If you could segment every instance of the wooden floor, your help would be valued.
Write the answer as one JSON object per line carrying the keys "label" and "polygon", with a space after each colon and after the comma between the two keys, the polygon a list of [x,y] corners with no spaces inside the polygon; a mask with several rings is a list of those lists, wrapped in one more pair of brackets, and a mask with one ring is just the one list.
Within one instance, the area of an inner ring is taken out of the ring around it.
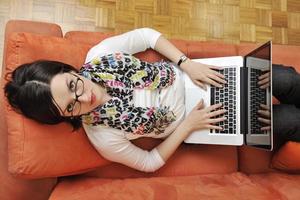
{"label": "wooden floor", "polygon": [[272,39],[274,43],[285,44],[300,45],[300,0],[0,0],[0,55],[2,55],[3,41],[3,36],[5,24],[9,19],[22,19],[52,22],[61,25],[64,32],[72,30],[99,31],[114,31],[118,33],[124,32],[139,27],[151,27],[161,32],[169,38],[173,38],[193,40],[214,40],[237,44],[241,42],[262,42]]}

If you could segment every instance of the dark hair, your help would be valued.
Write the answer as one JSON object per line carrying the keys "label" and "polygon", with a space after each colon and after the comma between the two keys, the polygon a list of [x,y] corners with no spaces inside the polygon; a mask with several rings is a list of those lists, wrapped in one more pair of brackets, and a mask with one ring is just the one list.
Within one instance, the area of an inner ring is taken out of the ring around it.
{"label": "dark hair", "polygon": [[78,129],[81,125],[80,117],[75,117],[73,118],[61,116],[60,112],[55,104],[50,88],[50,83],[53,77],[58,74],[61,73],[73,71],[78,72],[78,70],[71,66],[67,64],[55,61],[40,60],[30,63],[24,64],[15,69],[11,74],[11,78],[5,86],[5,94],[9,101],[10,105],[27,117],[35,120],[42,123],[49,124],[57,124],[61,122],[66,122],[72,125],[74,130]]}

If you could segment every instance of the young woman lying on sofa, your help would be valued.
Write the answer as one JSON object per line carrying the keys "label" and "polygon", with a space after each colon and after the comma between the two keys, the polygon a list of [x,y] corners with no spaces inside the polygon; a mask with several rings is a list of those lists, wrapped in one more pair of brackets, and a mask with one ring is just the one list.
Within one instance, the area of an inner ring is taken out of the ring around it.
{"label": "young woman lying on sofa", "polygon": [[[4,88],[10,104],[26,116],[42,123],[55,124],[62,122],[67,122],[72,124],[75,129],[82,125],[91,142],[102,156],[110,160],[121,163],[141,171],[151,172],[160,168],[189,134],[195,130],[205,128],[222,129],[214,124],[226,119],[222,117],[211,119],[226,112],[219,104],[205,108],[201,101],[184,120],[184,90],[181,72],[174,63],[177,63],[200,87],[205,88],[205,84],[210,84],[220,87],[225,82],[224,76],[216,72],[217,67],[209,66],[194,62],[187,58],[157,31],[147,28],[142,28],[106,39],[89,50],[84,64],[79,71],[66,64],[52,61],[42,61],[21,65],[12,74],[12,79]],[[143,51],[149,48],[154,49],[172,61],[173,63],[164,61],[153,63],[144,62],[131,55]],[[129,141],[141,137],[166,138],[163,142],[151,151],[146,151],[134,145]]]}
{"label": "young woman lying on sofa", "polygon": [[[72,124],[75,129],[82,125],[92,143],[102,156],[110,160],[121,163],[141,171],[151,172],[160,168],[189,134],[195,130],[202,129],[223,129],[215,124],[226,119],[219,116],[226,112],[220,104],[204,108],[202,100],[188,116],[184,119],[184,90],[181,71],[178,66],[189,75],[196,84],[205,89],[205,83],[220,87],[225,83],[224,76],[214,71],[219,68],[194,62],[187,58],[157,31],[146,28],[142,28],[104,40],[90,50],[87,55],[85,63],[79,71],[66,64],[52,61],[40,61],[22,65],[12,73],[12,80],[6,84],[5,91],[10,104],[26,116],[42,123],[55,124],[65,121]],[[144,62],[131,55],[145,50],[152,47],[174,63],[164,61],[153,63]],[[166,138],[163,142],[151,151],[146,151],[135,146],[129,141],[141,137]],[[264,111],[261,116],[267,118],[268,112]]]}

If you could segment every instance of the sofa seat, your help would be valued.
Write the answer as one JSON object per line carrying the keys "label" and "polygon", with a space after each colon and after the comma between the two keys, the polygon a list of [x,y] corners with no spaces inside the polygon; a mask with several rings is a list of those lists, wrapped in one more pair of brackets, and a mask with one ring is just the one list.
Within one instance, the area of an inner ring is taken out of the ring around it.
{"label": "sofa seat", "polygon": [[278,195],[282,198],[279,199],[288,200],[299,200],[300,198],[299,187],[300,189],[300,175],[283,173],[260,173],[262,174],[257,174],[249,175],[249,178],[254,182],[267,189],[273,193]]}
{"label": "sofa seat", "polygon": [[48,200],[67,200],[84,199],[95,200],[108,199],[112,200],[117,199],[130,199],[139,200],[156,199],[173,200],[206,199],[221,200],[225,199],[236,200],[250,199],[261,200],[282,200],[286,199],[293,200],[300,200],[300,195],[296,188],[300,183],[300,176],[290,176],[278,173],[270,173],[258,175],[252,175],[248,176],[243,173],[237,172],[228,174],[216,174],[192,176],[163,177],[124,179],[105,179],[93,177],[79,176],[62,180],[55,188]]}

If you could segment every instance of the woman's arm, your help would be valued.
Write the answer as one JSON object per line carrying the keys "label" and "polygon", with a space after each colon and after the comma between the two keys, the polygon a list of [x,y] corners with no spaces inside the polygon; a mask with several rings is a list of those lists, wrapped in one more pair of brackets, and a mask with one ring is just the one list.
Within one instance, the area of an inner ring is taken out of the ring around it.
{"label": "woman's arm", "polygon": [[[226,78],[221,74],[212,69],[222,69],[219,67],[207,65],[187,59],[187,60],[181,63],[180,68],[188,74],[191,78],[194,83],[204,89],[206,89],[206,88],[205,84],[209,84],[213,85],[217,87],[222,87],[221,83],[222,84],[226,83],[227,82],[223,79]],[[177,64],[180,59],[180,56],[185,55],[163,36],[161,35],[158,39],[155,45],[154,49],[169,59],[173,62]]]}
{"label": "woman's arm", "polygon": [[156,148],[163,160],[167,161],[169,157],[173,154],[180,144],[193,132],[197,130],[206,129],[217,129],[222,130],[222,128],[213,124],[227,119],[223,117],[213,118],[217,116],[223,114],[227,111],[223,109],[218,109],[223,105],[219,104],[209,106],[211,107],[204,108],[203,100],[202,99],[188,115],[185,119],[176,129],[173,133],[169,136],[160,144]]}
{"label": "woman's arm", "polygon": [[108,38],[102,41],[89,50],[85,62],[90,62],[93,58],[107,54],[118,52],[122,52],[126,53],[133,54],[144,51],[149,48],[155,49],[154,48],[154,47],[157,41],[161,34],[161,33],[149,28],[139,28],[141,29],[136,29],[125,33]]}
{"label": "woman's arm", "polygon": [[[141,28],[105,39],[95,46],[91,48],[87,55],[85,62],[90,62],[93,58],[107,54],[112,53],[118,52],[122,52],[126,53],[133,54],[144,51],[149,48],[151,48],[157,51],[169,59],[176,64],[177,64],[180,58],[184,54],[178,49],[170,42],[158,32],[156,30],[149,28]],[[212,69],[221,69],[217,67],[194,62],[188,59],[179,66],[191,77],[191,78],[194,83],[204,89],[206,89],[205,84],[209,84],[213,85],[217,87],[221,87],[221,84],[226,83],[222,74],[218,73]]]}
{"label": "woman's arm", "polygon": [[166,163],[164,161],[158,152],[156,148],[155,148],[150,151],[144,150],[136,146],[124,136],[124,133],[120,130],[107,127],[87,126],[84,124],[84,128],[89,139],[93,145],[102,156],[108,160],[119,163],[140,171],[149,172],[154,172]]}
{"label": "woman's arm", "polygon": [[195,130],[206,128],[217,129],[221,129],[220,127],[212,125],[215,123],[224,120],[224,118],[209,119],[225,112],[225,110],[213,111],[221,106],[220,105],[216,105],[203,109],[203,102],[200,102],[171,135],[155,148],[150,151],[144,150],[136,146],[124,137],[124,133],[119,130],[106,127],[88,126],[84,125],[84,128],[91,142],[102,156],[109,160],[120,163],[135,169],[146,172],[153,172],[163,166],[168,159],[175,151],[182,142],[189,134]]}

